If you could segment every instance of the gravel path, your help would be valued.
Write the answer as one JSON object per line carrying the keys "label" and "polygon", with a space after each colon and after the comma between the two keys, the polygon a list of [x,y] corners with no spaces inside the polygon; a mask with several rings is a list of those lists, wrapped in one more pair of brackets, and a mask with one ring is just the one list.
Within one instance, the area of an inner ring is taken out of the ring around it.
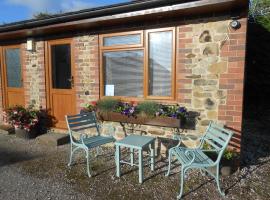
{"label": "gravel path", "polygon": [[[125,166],[122,170],[124,174],[120,179],[115,177],[114,148],[103,148],[103,156],[94,161],[91,167],[95,177],[89,178],[86,176],[84,159],[81,154],[76,157],[76,164],[72,168],[68,168],[66,164],[68,159],[69,145],[54,147],[37,144],[36,140],[25,140],[17,138],[13,135],[0,135],[0,199],[10,200],[59,199],[63,199],[67,200],[72,199],[111,199],[137,199],[175,199],[179,189],[179,176],[178,172],[179,168],[175,167],[170,177],[165,177],[164,173],[166,170],[167,164],[166,160],[160,157],[157,160],[157,169],[153,174],[146,166],[145,171],[146,180],[141,186],[138,182],[138,177],[136,168]],[[225,199],[270,199],[270,148],[269,125],[260,123],[253,120],[246,120],[244,125],[243,156],[242,162],[246,166],[229,177],[222,177],[222,186],[225,190],[227,194]],[[196,171],[190,171],[185,182],[185,194],[184,199],[221,199],[216,189],[216,185],[212,179],[207,177],[203,177]]]}

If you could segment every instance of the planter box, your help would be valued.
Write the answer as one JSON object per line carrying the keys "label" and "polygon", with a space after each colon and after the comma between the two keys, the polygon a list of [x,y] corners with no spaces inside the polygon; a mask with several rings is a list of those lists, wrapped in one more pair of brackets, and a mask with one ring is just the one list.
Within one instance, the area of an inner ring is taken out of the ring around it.
{"label": "planter box", "polygon": [[15,128],[15,133],[17,137],[25,139],[32,139],[36,137],[37,135],[37,130],[38,129],[34,128],[29,131],[24,130],[26,129]]}
{"label": "planter box", "polygon": [[174,128],[178,128],[182,127],[181,121],[182,120],[169,117],[156,117],[152,118],[146,117],[130,117],[120,114],[122,113],[117,113],[112,112],[105,114],[98,114],[98,118],[103,121],[109,121],[126,123],[139,124],[149,125],[167,127]]}

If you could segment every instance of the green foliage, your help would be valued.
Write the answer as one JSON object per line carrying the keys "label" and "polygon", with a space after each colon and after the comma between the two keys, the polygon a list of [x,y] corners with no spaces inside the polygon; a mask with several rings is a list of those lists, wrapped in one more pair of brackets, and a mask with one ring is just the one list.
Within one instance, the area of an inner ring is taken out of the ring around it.
{"label": "green foliage", "polygon": [[223,158],[227,160],[231,160],[237,157],[238,157],[237,151],[236,153],[234,150],[232,150],[226,149],[223,155]]}
{"label": "green foliage", "polygon": [[250,1],[250,5],[249,14],[251,18],[253,18],[254,21],[262,26],[269,31],[270,31],[270,0],[252,0]]}
{"label": "green foliage", "polygon": [[34,106],[30,106],[27,108],[22,107],[24,106],[19,106],[15,105],[17,106],[12,106],[4,110],[3,113],[5,121],[7,122],[16,128],[19,128],[24,129],[28,131],[35,126],[39,122],[40,118],[39,119],[40,110],[37,110],[32,107]]}
{"label": "green foliage", "polygon": [[138,111],[141,115],[145,115],[149,117],[155,117],[157,112],[159,111],[160,107],[161,106],[157,103],[152,101],[146,101],[139,103],[137,107]]}
{"label": "green foliage", "polygon": [[99,101],[98,100],[96,106],[98,111],[102,113],[106,113],[114,111],[118,104],[119,100],[118,99],[110,98],[112,97],[108,97],[101,99]]}
{"label": "green foliage", "polygon": [[34,20],[35,19],[42,19],[50,17],[52,14],[51,14],[47,12],[40,12],[33,15]]}

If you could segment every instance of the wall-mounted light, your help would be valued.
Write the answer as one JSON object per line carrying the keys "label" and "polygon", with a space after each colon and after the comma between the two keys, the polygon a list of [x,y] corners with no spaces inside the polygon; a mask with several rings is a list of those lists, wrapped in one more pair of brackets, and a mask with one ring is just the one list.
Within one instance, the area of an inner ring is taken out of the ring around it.
{"label": "wall-mounted light", "polygon": [[238,20],[234,20],[230,22],[230,24],[231,28],[235,29],[235,30],[240,28],[241,26],[241,24]]}
{"label": "wall-mounted light", "polygon": [[34,39],[27,39],[27,51],[34,51],[35,49],[35,43]]}

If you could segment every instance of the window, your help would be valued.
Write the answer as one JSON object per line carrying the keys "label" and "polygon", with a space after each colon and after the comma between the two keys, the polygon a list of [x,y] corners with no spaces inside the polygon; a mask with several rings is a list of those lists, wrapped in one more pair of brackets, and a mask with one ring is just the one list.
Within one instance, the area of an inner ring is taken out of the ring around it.
{"label": "window", "polygon": [[[139,97],[143,97],[143,71],[144,67],[143,62],[144,57],[143,54],[143,50],[131,50],[127,51],[105,52],[103,56],[105,84],[105,96],[118,96]],[[109,86],[113,87],[113,93],[109,93],[108,85]]]}
{"label": "window", "polygon": [[103,40],[103,42],[104,46],[108,46],[123,45],[128,45],[141,44],[141,34],[134,34],[130,35],[114,36],[109,37],[105,37]]}
{"label": "window", "polygon": [[11,48],[5,50],[5,56],[7,79],[7,86],[10,87],[17,88],[21,88],[22,86],[22,73],[21,64],[20,49],[18,48]]}
{"label": "window", "polygon": [[71,53],[70,44],[61,44],[57,45],[52,45],[51,48],[51,56],[52,76],[52,84],[53,88],[58,89],[71,89],[71,81],[69,81],[71,78]]}
{"label": "window", "polygon": [[166,28],[161,29],[112,34],[101,35],[101,62],[102,66],[101,75],[101,96],[115,96],[123,98],[158,99],[174,99],[174,67],[175,35],[174,28]]}
{"label": "window", "polygon": [[149,55],[148,59],[149,75],[148,79],[149,81],[148,90],[150,96],[171,96],[172,84],[171,86],[172,74],[172,67],[173,63],[172,60],[173,48],[172,31],[167,31],[163,32],[152,32],[148,34],[149,40]]}

